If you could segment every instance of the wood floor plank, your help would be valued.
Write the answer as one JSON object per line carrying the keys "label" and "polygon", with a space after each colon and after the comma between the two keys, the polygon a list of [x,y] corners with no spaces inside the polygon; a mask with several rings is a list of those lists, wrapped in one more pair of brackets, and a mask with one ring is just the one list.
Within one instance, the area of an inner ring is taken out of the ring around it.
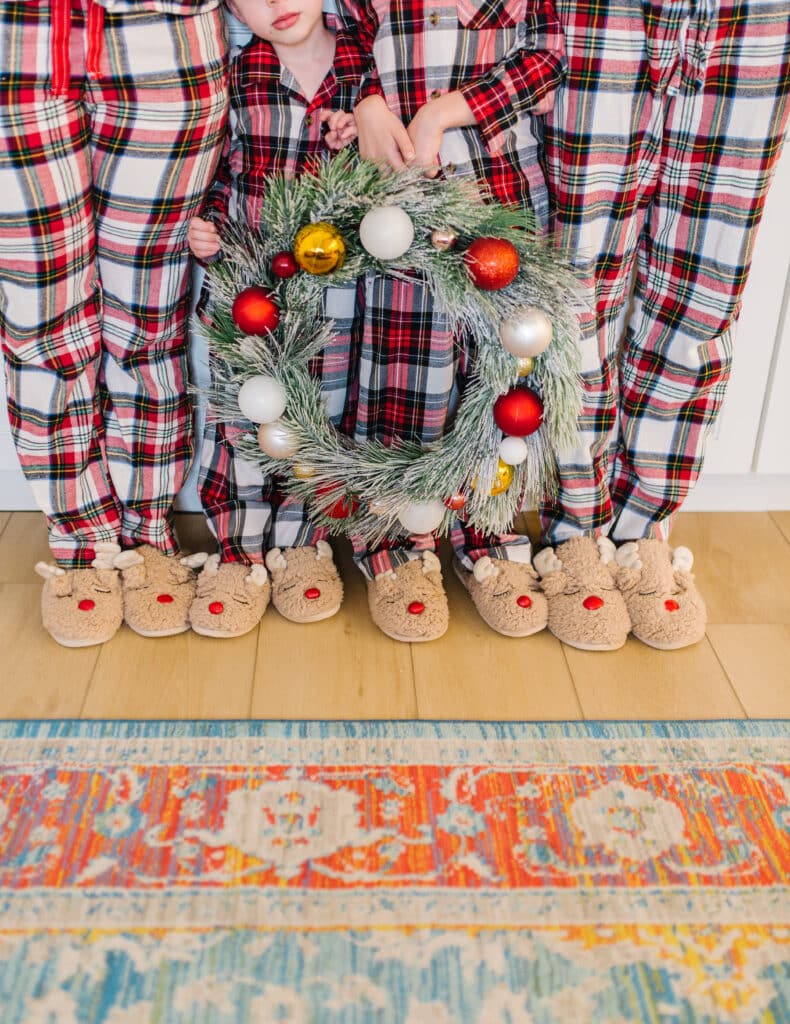
{"label": "wood floor plank", "polygon": [[48,545],[45,521],[43,515],[37,512],[13,512],[0,537],[0,583],[34,583],[37,578],[34,572],[34,567],[37,561],[53,561]]}
{"label": "wood floor plank", "polygon": [[559,719],[577,719],[581,717],[581,709],[560,643],[546,631],[528,638],[506,638],[492,631],[479,616],[469,596],[448,565],[448,553],[443,551],[444,577],[450,608],[450,628],[445,636],[434,642],[411,645],[419,717],[425,719],[459,718],[480,720]]}
{"label": "wood floor plank", "polygon": [[300,625],[287,622],[273,609],[269,609],[261,622],[252,706],[253,718],[359,718],[370,719],[415,718],[417,710],[409,645],[390,640],[382,635],[370,620],[364,579],[352,563],[348,543],[338,541],[334,546],[338,565],[345,584],[345,598],[340,613],[322,622]]}
{"label": "wood floor plank", "polygon": [[708,634],[714,649],[725,669],[749,717],[771,717],[790,718],[790,626],[784,625],[758,624],[754,625],[716,625],[708,627]]}
{"label": "wood floor plank", "polygon": [[0,583],[0,650],[4,651],[0,697],[0,718],[39,718],[78,717],[101,647],[65,649],[51,639],[41,625],[40,610],[41,588],[40,583],[16,584]]}
{"label": "wood floor plank", "polygon": [[0,512],[0,536],[11,518],[12,513],[8,512]]}
{"label": "wood floor plank", "polygon": [[124,626],[110,644],[105,645],[95,667],[82,711],[83,718],[249,718],[257,639],[257,632],[231,640],[212,640],[189,632],[167,638],[143,638]]}
{"label": "wood floor plank", "polygon": [[790,543],[790,511],[774,511],[770,513],[772,519],[780,529],[788,543]]}
{"label": "wood floor plank", "polygon": [[616,652],[585,652],[568,647],[564,648],[585,718],[641,719],[745,718],[745,713],[708,640],[683,650],[672,652],[658,652],[630,637],[625,646]]}
{"label": "wood floor plank", "polygon": [[679,515],[672,536],[672,544],[689,546],[695,556],[694,571],[698,585],[707,605],[709,622],[715,624],[756,623],[775,624],[790,623],[790,549],[778,525],[767,512],[762,513],[688,513]]}

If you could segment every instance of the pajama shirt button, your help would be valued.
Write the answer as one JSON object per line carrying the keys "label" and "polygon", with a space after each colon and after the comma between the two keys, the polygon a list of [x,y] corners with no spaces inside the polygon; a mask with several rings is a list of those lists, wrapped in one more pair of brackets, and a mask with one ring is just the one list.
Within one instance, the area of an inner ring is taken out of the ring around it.
{"label": "pajama shirt button", "polygon": [[453,174],[456,170],[456,165],[453,163],[449,163],[444,166],[444,171],[449,174]]}
{"label": "pajama shirt button", "polygon": [[313,116],[311,115],[307,115],[304,119],[304,124],[308,127],[312,125],[313,121]]}
{"label": "pajama shirt button", "polygon": [[429,15],[428,20],[431,25],[435,26],[439,23],[440,19],[440,14],[434,12]]}
{"label": "pajama shirt button", "polygon": [[438,99],[442,94],[441,90],[438,89],[434,89],[430,94],[432,99]]}

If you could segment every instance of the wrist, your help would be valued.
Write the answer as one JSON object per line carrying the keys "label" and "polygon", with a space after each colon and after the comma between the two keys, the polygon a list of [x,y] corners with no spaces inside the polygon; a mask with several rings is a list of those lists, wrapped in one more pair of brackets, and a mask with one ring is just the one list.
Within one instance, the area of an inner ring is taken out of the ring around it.
{"label": "wrist", "polygon": [[386,107],[386,103],[383,97],[379,93],[367,95],[359,100],[354,107],[354,113],[357,114],[368,111],[368,109],[374,109],[378,106],[382,106]]}
{"label": "wrist", "polygon": [[475,117],[462,93],[458,91],[452,91],[430,100],[427,106],[431,107],[431,113],[437,125],[442,131],[476,124]]}

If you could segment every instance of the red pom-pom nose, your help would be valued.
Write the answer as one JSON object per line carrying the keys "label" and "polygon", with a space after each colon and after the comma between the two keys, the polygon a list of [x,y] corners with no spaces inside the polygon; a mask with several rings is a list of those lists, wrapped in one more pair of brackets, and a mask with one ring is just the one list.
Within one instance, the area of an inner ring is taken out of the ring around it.
{"label": "red pom-pom nose", "polygon": [[315,587],[310,587],[304,591],[304,595],[306,599],[310,600],[314,600],[320,597],[321,592],[319,588]]}
{"label": "red pom-pom nose", "polygon": [[157,595],[157,602],[164,604],[172,603],[174,599],[172,595],[167,593],[164,593]]}
{"label": "red pom-pom nose", "polygon": [[531,598],[526,594],[521,594],[523,595],[518,596],[517,601],[518,606],[525,609],[529,608],[531,606],[532,602]]}
{"label": "red pom-pom nose", "polygon": [[89,611],[93,610],[95,606],[95,602],[90,599],[84,599],[79,601],[78,606],[79,610],[85,611]]}
{"label": "red pom-pom nose", "polygon": [[672,599],[669,599],[664,602],[665,603],[665,607],[668,611],[673,612],[679,610],[680,607],[679,603]]}
{"label": "red pom-pom nose", "polygon": [[208,607],[208,611],[213,615],[220,615],[224,610],[224,604],[219,601],[215,601],[210,603]]}
{"label": "red pom-pom nose", "polygon": [[584,599],[583,604],[584,608],[592,611],[600,609],[604,605],[604,601],[599,595],[591,595]]}
{"label": "red pom-pom nose", "polygon": [[425,605],[419,601],[414,601],[409,604],[408,609],[409,613],[413,615],[419,615],[423,613],[425,609]]}

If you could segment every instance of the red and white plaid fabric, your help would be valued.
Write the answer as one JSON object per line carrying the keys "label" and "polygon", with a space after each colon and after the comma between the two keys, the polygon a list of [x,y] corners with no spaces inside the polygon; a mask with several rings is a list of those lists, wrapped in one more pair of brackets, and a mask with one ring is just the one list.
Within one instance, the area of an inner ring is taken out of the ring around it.
{"label": "red and white plaid fabric", "polygon": [[88,565],[98,541],[118,541],[125,547],[147,542],[169,552],[175,549],[171,528],[172,504],[191,460],[191,407],[186,392],[187,223],[200,207],[219,152],[226,109],[224,37],[218,10],[179,18],[137,9],[128,13],[105,12],[96,78],[86,75],[88,49],[97,42],[88,31],[88,0],[73,0],[67,41],[69,74],[65,96],[52,97],[52,10],[49,3],[4,0],[0,8],[0,329],[5,360],[9,416],[21,465],[47,518],[52,552],[61,564]]}
{"label": "red and white plaid fabric", "polygon": [[[732,341],[756,231],[786,128],[790,79],[790,4],[782,0],[556,0],[568,48],[569,76],[548,116],[545,135],[547,165],[556,207],[553,224],[560,244],[588,284],[596,313],[585,324],[582,359],[585,394],[579,448],[562,459],[559,500],[541,510],[545,535],[552,544],[582,533],[609,533],[616,541],[667,536],[672,518],[699,476],[707,437],[719,411],[730,370]],[[633,273],[636,277],[633,301],[628,305]]]}

